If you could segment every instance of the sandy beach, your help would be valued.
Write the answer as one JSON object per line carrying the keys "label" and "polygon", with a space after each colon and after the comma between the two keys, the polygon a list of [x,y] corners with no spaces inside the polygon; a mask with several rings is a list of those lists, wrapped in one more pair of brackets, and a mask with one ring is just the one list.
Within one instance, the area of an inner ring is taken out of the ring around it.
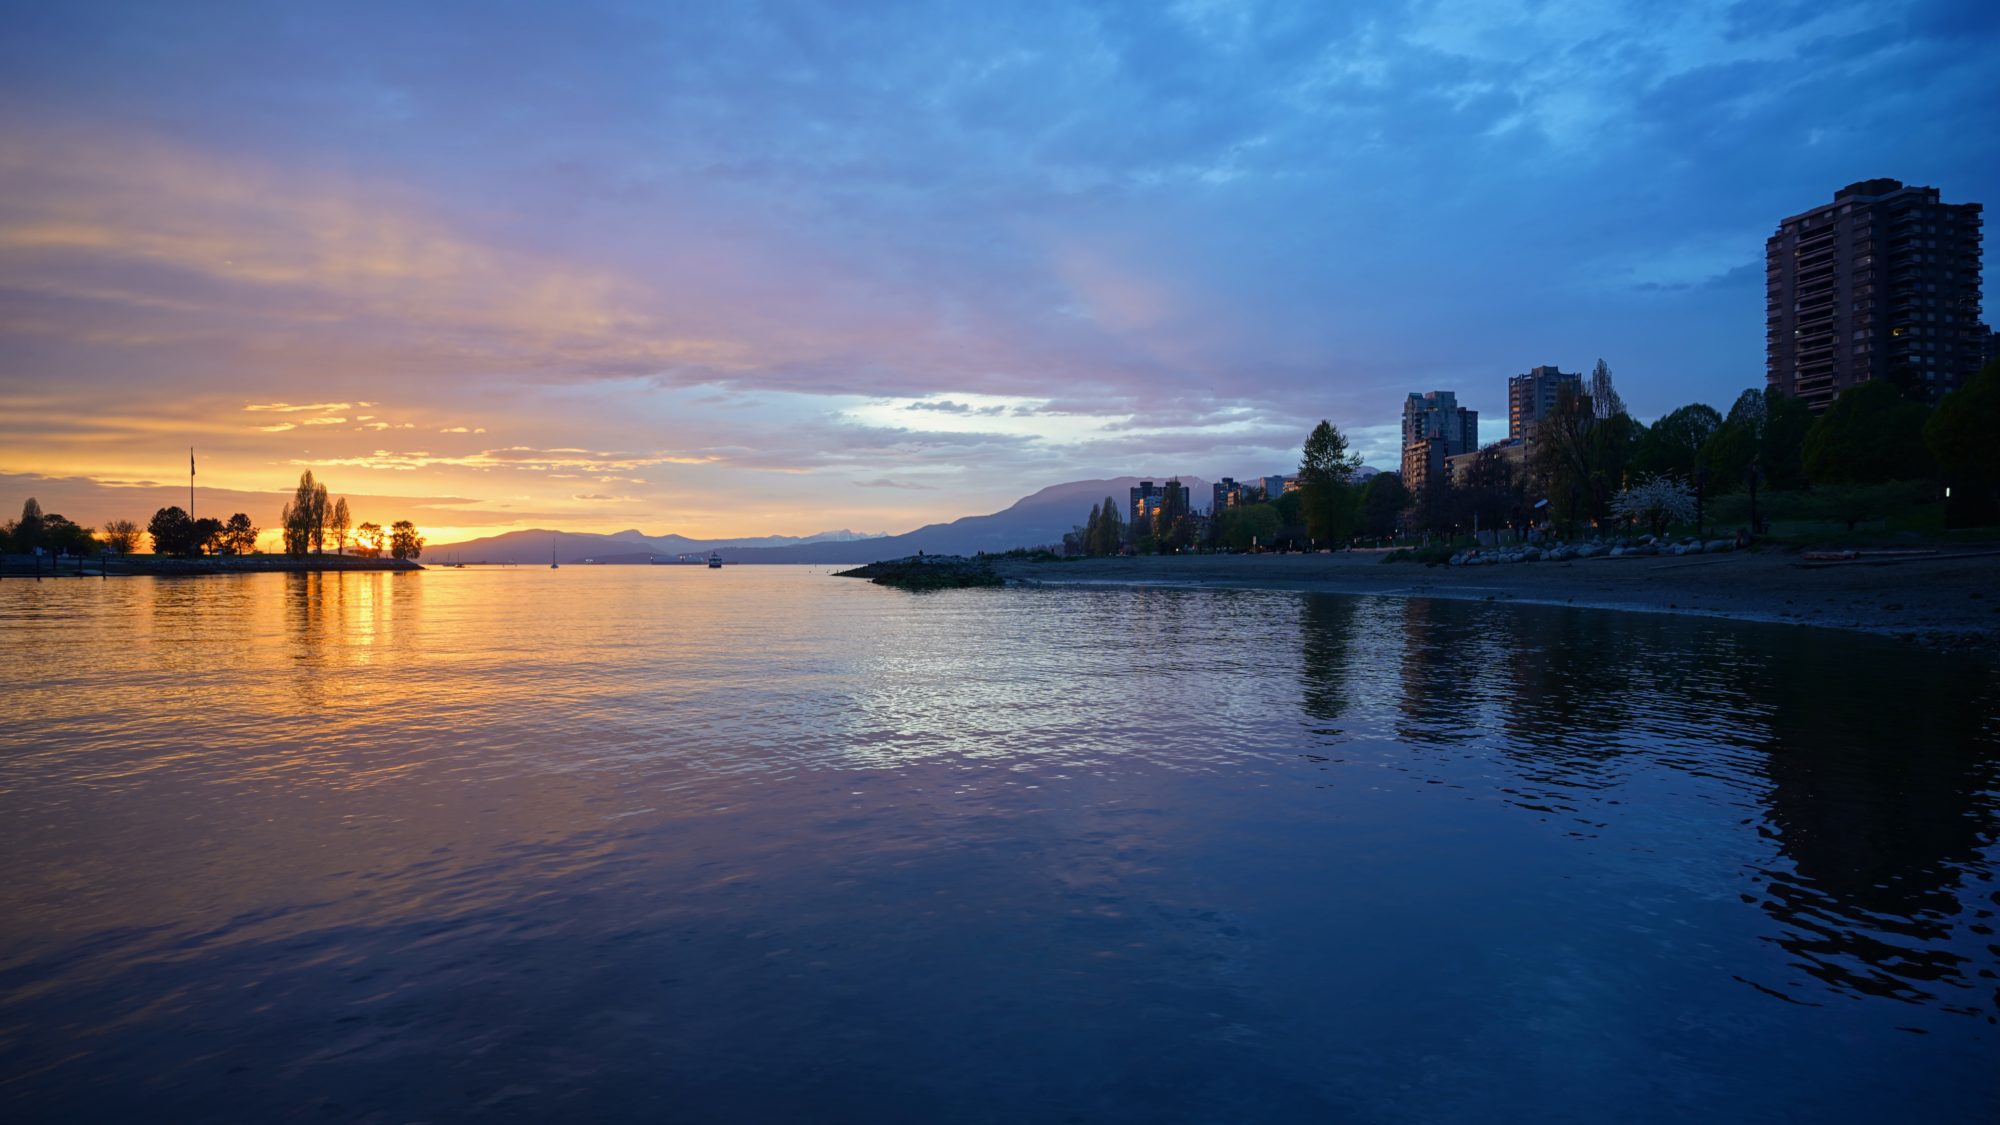
{"label": "sandy beach", "polygon": [[1907,558],[1869,558],[1829,565],[1815,563],[1796,553],[1774,548],[1713,555],[1614,558],[1465,567],[1382,562],[1385,551],[1360,551],[1307,555],[1215,555],[1088,559],[1064,562],[1003,561],[1003,575],[1026,583],[1136,585],[1293,590],[1383,596],[1497,600],[1649,612],[1696,614],[1874,632],[1944,647],[2000,652],[2000,552],[1949,551]]}

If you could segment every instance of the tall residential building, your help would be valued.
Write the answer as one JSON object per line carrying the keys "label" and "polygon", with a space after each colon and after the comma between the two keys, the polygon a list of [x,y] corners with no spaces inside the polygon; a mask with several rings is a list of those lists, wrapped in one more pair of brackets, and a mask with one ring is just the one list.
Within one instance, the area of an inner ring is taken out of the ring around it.
{"label": "tall residential building", "polygon": [[1936,188],[1908,186],[1892,178],[1855,182],[1836,193],[1833,202],[1784,219],[1767,243],[1767,383],[1822,411],[1842,389],[1873,379],[1893,380],[1934,402],[1976,373],[1985,343],[1980,337],[1982,206],[1976,203],[1944,204]]}
{"label": "tall residential building", "polygon": [[1129,490],[1129,520],[1134,523],[1149,521],[1160,512],[1167,499],[1169,486],[1176,488],[1178,505],[1180,512],[1189,512],[1189,489],[1175,480],[1161,486],[1147,479]]}
{"label": "tall residential building", "polygon": [[1554,364],[1533,367],[1528,373],[1509,377],[1508,384],[1509,423],[1508,441],[1529,440],[1537,424],[1553,410],[1559,393],[1566,387],[1576,394],[1583,393],[1583,376],[1578,373],[1563,373]]}
{"label": "tall residential building", "polygon": [[1227,508],[1242,504],[1244,486],[1231,477],[1225,476],[1212,485],[1212,499],[1211,514],[1219,514]]}
{"label": "tall residential building", "polygon": [[1265,501],[1277,501],[1283,493],[1288,490],[1287,479],[1284,475],[1264,476],[1261,481]]}
{"label": "tall residential building", "polygon": [[1457,406],[1454,391],[1435,391],[1426,393],[1410,393],[1405,402],[1402,427],[1403,449],[1403,477],[1407,487],[1412,479],[1428,476],[1428,468],[1442,464],[1443,457],[1478,449],[1477,412]]}

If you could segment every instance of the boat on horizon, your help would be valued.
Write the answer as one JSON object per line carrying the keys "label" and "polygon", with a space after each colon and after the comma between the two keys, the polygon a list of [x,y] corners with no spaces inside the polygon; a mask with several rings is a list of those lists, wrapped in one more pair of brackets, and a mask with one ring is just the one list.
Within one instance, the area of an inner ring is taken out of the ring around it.
{"label": "boat on horizon", "polygon": [[711,553],[707,561],[707,566],[712,569],[721,568],[723,565],[723,561],[719,553]]}

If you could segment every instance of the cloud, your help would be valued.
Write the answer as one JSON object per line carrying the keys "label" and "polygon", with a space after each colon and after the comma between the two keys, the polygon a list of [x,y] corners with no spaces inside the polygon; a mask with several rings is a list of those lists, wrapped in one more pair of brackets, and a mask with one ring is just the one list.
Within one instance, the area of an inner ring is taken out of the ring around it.
{"label": "cloud", "polygon": [[[391,37],[363,10],[334,5],[284,16],[61,6],[0,42],[10,126],[0,144],[0,331],[13,345],[0,393],[77,391],[79,403],[0,409],[0,467],[94,466],[127,475],[157,474],[187,442],[226,444],[245,475],[295,463],[404,474],[459,491],[486,474],[616,476],[665,512],[719,492],[802,507],[792,474],[840,470],[797,519],[842,502],[871,527],[919,509],[888,482],[923,473],[927,512],[949,517],[1006,489],[1170,459],[1209,476],[1283,464],[1320,416],[1387,453],[1403,394],[1438,388],[1497,418],[1508,375],[1545,361],[1580,370],[1604,354],[1636,412],[1731,398],[1761,370],[1760,252],[1774,222],[1878,171],[1941,186],[1950,200],[2000,198],[2000,156],[1984,137],[2000,81],[1982,51],[1996,17],[1966,3],[1685,4],[1397,3],[939,8],[772,3],[754,18],[580,3],[560,12],[508,7],[470,25],[447,10],[411,9]],[[381,450],[465,416],[481,417],[511,445],[477,452]],[[572,484],[517,503],[560,507]],[[352,413],[388,400],[404,423]],[[423,45],[448,37],[465,50],[441,59]]]}
{"label": "cloud", "polygon": [[970,416],[999,416],[1009,412],[1009,408],[1002,404],[977,407],[964,403],[947,400],[924,400],[907,404],[901,409],[913,411],[927,411]]}
{"label": "cloud", "polygon": [[932,491],[934,486],[908,481],[882,478],[871,480],[855,481],[857,487],[876,489],[892,489],[922,491]]}
{"label": "cloud", "polygon": [[439,467],[512,470],[543,473],[566,469],[629,470],[658,465],[700,465],[722,460],[720,455],[695,453],[635,453],[596,451],[578,448],[542,449],[518,446],[487,450],[465,455],[444,455],[421,451],[376,450],[369,454],[292,459],[290,464],[313,467],[348,467],[402,471]]}
{"label": "cloud", "polygon": [[246,404],[242,409],[249,412],[271,412],[284,413],[307,412],[325,412],[349,409],[352,404],[343,402],[339,403],[293,404],[279,402],[270,403]]}

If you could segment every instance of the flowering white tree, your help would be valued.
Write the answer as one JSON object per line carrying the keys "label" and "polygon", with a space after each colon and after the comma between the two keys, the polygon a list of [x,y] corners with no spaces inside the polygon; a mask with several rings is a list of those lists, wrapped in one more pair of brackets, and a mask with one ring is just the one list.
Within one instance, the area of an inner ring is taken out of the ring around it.
{"label": "flowering white tree", "polygon": [[1663,534],[1669,523],[1694,521],[1698,510],[1695,494],[1687,484],[1670,475],[1659,475],[1646,480],[1618,494],[1612,501],[1611,510],[1619,516],[1645,521],[1655,535]]}

